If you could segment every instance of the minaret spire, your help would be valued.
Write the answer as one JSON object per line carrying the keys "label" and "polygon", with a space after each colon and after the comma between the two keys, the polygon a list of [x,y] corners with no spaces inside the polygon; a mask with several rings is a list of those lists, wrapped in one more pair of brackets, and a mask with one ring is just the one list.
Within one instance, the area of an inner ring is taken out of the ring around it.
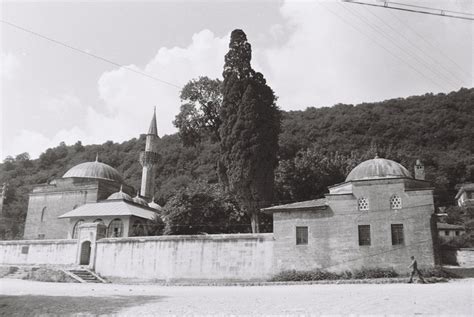
{"label": "minaret spire", "polygon": [[156,105],[154,108],[154,112],[153,117],[151,121],[150,126],[148,132],[149,135],[154,135],[158,136],[157,126],[156,117]]}
{"label": "minaret spire", "polygon": [[159,138],[157,130],[156,115],[156,107],[155,107],[153,115],[148,132],[146,136],[146,142],[145,151],[140,153],[140,162],[143,168],[142,171],[142,177],[140,195],[143,197],[149,198],[153,197],[154,193],[155,181],[155,174],[154,165],[158,162],[159,158],[159,154],[157,152],[157,143]]}

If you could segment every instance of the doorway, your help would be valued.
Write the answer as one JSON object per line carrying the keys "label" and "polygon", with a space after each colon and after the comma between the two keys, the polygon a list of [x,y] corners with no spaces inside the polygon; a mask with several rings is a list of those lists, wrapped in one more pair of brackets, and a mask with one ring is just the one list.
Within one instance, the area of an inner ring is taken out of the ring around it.
{"label": "doorway", "polygon": [[80,265],[89,265],[90,260],[91,248],[91,242],[89,241],[84,241],[81,246],[80,261]]}

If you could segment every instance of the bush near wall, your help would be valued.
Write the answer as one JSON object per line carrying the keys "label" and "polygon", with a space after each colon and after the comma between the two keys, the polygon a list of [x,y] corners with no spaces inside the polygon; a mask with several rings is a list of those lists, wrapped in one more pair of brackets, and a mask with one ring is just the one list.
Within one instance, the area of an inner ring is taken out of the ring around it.
{"label": "bush near wall", "polygon": [[38,281],[46,282],[67,283],[76,283],[76,281],[61,271],[47,268],[32,268],[28,275],[23,279]]}
{"label": "bush near wall", "polygon": [[295,270],[283,271],[279,273],[272,277],[271,281],[306,281],[329,280],[356,279],[386,278],[398,277],[398,273],[396,273],[393,269],[373,268],[364,268],[359,270],[353,271],[347,271],[340,273],[335,273],[317,269],[308,271],[297,271]]}
{"label": "bush near wall", "polygon": [[[330,280],[366,279],[389,278],[401,277],[398,273],[391,268],[361,268],[363,269],[352,271],[347,271],[340,273],[335,273],[322,270],[299,271],[293,270],[283,271],[273,276],[270,281],[278,282],[285,281],[307,281]],[[434,267],[420,270],[425,278],[426,277],[454,278],[454,275],[445,271],[440,267]]]}

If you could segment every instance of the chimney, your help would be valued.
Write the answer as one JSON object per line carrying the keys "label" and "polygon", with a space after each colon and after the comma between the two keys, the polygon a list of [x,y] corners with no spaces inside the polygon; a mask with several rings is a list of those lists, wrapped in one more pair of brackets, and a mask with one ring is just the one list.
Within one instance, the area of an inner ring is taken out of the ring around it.
{"label": "chimney", "polygon": [[425,175],[424,166],[420,160],[418,159],[417,158],[416,163],[414,168],[415,178],[416,179],[421,180],[425,180]]}

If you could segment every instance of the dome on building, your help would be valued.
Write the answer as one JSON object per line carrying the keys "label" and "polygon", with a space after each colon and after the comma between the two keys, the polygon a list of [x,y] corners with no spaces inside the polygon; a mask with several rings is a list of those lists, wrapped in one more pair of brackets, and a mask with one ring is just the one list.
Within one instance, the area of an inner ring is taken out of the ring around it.
{"label": "dome on building", "polygon": [[376,158],[369,160],[363,162],[356,166],[349,174],[346,179],[346,181],[363,180],[370,179],[393,178],[398,178],[402,177],[408,178],[412,178],[410,172],[404,167],[400,164],[394,161],[386,159],[376,157]]}
{"label": "dome on building", "polygon": [[118,199],[132,201],[132,200],[131,196],[126,193],[122,191],[122,187],[121,185],[120,191],[112,194],[106,199],[109,200],[113,200]]}
{"label": "dome on building", "polygon": [[77,177],[78,178],[89,178],[102,179],[114,181],[121,183],[123,182],[122,178],[118,171],[112,167],[106,164],[96,161],[94,162],[87,162],[79,164],[73,167],[66,172],[63,176],[63,178]]}
{"label": "dome on building", "polygon": [[138,193],[137,192],[137,196],[136,196],[132,199],[136,204],[145,205],[143,206],[148,206],[148,203],[144,198],[140,197]]}

